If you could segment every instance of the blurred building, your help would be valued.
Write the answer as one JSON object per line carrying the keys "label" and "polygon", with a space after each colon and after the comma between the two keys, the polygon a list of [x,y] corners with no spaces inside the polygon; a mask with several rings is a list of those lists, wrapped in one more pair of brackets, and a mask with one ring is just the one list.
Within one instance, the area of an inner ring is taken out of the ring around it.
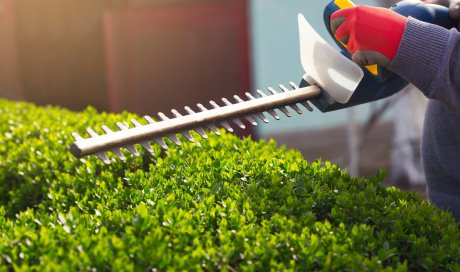
{"label": "blurred building", "polygon": [[[390,184],[401,187],[408,186],[425,186],[426,181],[421,154],[421,144],[423,132],[423,126],[428,99],[423,95],[423,93],[410,83],[408,86],[392,97],[391,101],[394,109],[394,116],[393,120],[394,126],[394,132],[391,155],[391,159],[392,163],[390,177]],[[398,0],[378,0],[377,2],[382,6],[387,8],[401,1]]]}
{"label": "blurred building", "polygon": [[203,103],[212,99],[219,100],[250,89],[250,74],[247,0],[241,0],[42,0],[0,0],[0,97],[31,101],[40,105],[49,104],[60,105],[77,111],[91,105],[101,110],[118,111],[126,110],[140,114],[151,114],[168,111],[172,108],[182,109],[185,105],[193,106],[199,102]]}

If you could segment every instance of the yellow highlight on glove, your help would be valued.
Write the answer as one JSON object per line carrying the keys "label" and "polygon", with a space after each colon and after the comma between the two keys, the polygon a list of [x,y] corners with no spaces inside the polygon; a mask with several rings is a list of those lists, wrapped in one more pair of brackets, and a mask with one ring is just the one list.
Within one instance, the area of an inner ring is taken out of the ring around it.
{"label": "yellow highlight on glove", "polygon": [[[341,9],[354,6],[355,5],[352,1],[348,0],[335,0],[334,4]],[[378,74],[378,67],[375,63],[374,65],[365,66],[365,67],[372,75],[377,76]],[[340,41],[339,42],[346,48],[346,45]]]}

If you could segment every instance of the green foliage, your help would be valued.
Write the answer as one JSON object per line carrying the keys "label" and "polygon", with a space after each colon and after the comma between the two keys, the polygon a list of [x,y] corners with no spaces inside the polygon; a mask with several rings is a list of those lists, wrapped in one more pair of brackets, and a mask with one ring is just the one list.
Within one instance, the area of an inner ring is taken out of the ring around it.
{"label": "green foliage", "polygon": [[197,270],[252,271],[256,270],[389,271],[460,271],[460,232],[458,226],[449,214],[428,204],[415,195],[380,186],[382,173],[371,179],[353,178],[334,165],[319,161],[309,164],[301,156],[299,152],[277,147],[275,142],[243,140],[227,134],[172,148],[165,152],[155,145],[156,156],[151,159],[145,151],[140,158],[129,157],[127,164],[117,161],[107,166],[93,156],[77,160],[68,151],[72,131],[79,131],[83,136],[85,127],[99,127],[103,124],[113,124],[136,117],[128,112],[118,115],[99,113],[89,108],[80,114],[53,107],[38,107],[25,103],[16,103],[0,100],[0,256],[1,270],[74,271],[88,270],[107,271],[156,271]]}

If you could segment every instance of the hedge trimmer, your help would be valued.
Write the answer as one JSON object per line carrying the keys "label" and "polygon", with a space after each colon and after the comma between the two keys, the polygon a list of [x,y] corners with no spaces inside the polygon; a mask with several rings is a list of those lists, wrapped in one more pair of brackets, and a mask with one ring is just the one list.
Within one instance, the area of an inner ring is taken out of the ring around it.
{"label": "hedge trimmer", "polygon": [[[352,61],[343,44],[337,40],[341,53],[326,43],[301,14],[298,15],[299,26],[301,62],[306,73],[303,77],[299,86],[292,82],[289,88],[279,84],[279,90],[268,88],[269,94],[257,89],[257,96],[246,92],[246,101],[235,94],[233,102],[223,97],[220,104],[210,100],[210,107],[198,103],[195,110],[187,106],[184,109],[186,113],[181,113],[177,110],[173,109],[170,117],[163,113],[158,114],[160,121],[156,122],[149,116],[145,116],[148,125],[143,125],[137,120],[131,120],[132,127],[127,123],[117,123],[119,131],[112,131],[108,126],[101,126],[106,134],[100,135],[90,128],[86,130],[91,137],[85,139],[76,133],[72,133],[76,141],[70,148],[72,154],[78,157],[94,154],[106,163],[111,163],[105,152],[110,151],[123,160],[126,159],[120,148],[124,148],[136,156],[140,155],[134,144],[139,144],[153,155],[154,151],[149,142],[154,141],[165,149],[169,148],[162,137],[168,137],[174,144],[181,145],[181,141],[177,138],[177,134],[182,134],[188,141],[195,142],[189,131],[194,130],[203,138],[207,138],[206,127],[219,136],[218,125],[230,132],[234,131],[230,123],[244,129],[243,119],[248,121],[252,125],[257,125],[258,119],[266,123],[270,122],[264,113],[268,113],[277,120],[281,119],[275,109],[290,117],[291,113],[290,109],[299,114],[303,113],[298,104],[310,111],[313,110],[308,101],[323,112],[345,108],[387,97],[401,90],[407,83],[403,79],[383,68],[375,66],[360,67]],[[456,24],[449,17],[447,8],[435,5],[426,4],[416,0],[404,0],[391,8],[404,16],[411,16],[424,21],[448,27]],[[324,20],[329,33],[333,36],[330,27],[330,17],[333,12],[354,5],[348,0],[332,0],[326,7],[324,14]]]}

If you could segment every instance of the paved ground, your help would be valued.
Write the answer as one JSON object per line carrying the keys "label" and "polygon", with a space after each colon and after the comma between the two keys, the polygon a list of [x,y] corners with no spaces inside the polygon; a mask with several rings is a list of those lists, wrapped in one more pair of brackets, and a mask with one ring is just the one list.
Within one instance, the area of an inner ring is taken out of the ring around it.
{"label": "paved ground", "polygon": [[[269,135],[267,138],[274,138],[281,145],[285,145],[289,148],[293,148],[301,151],[305,159],[310,162],[319,158],[330,161],[342,167],[346,167],[348,162],[347,135],[346,127],[331,128],[313,131],[308,131]],[[367,136],[365,141],[361,143],[361,147],[359,153],[359,176],[369,177],[375,175],[379,169],[383,169],[389,174],[391,170],[391,164],[390,155],[393,126],[391,122],[387,122],[376,125]],[[425,187],[423,186],[412,187],[403,181],[396,186],[404,190],[418,192],[422,197],[426,198]],[[386,180],[383,185],[391,183],[393,181]]]}

